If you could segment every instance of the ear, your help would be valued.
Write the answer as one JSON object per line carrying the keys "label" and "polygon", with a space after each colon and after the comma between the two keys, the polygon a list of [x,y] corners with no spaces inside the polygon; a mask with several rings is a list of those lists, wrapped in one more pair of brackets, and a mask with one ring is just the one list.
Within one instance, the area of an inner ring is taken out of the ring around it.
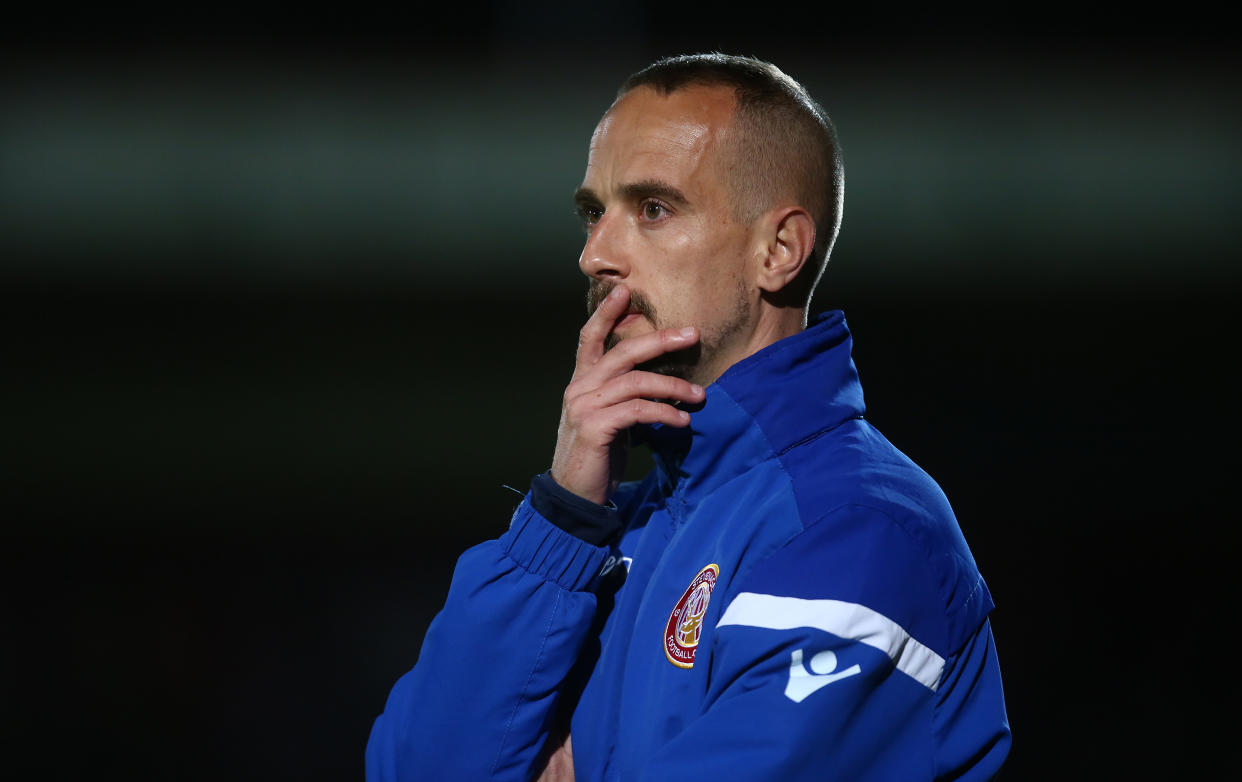
{"label": "ear", "polygon": [[795,206],[786,206],[772,211],[766,217],[764,243],[761,251],[762,257],[758,273],[758,284],[761,289],[770,293],[777,293],[790,284],[802,270],[814,247],[815,237],[814,221],[805,209]]}

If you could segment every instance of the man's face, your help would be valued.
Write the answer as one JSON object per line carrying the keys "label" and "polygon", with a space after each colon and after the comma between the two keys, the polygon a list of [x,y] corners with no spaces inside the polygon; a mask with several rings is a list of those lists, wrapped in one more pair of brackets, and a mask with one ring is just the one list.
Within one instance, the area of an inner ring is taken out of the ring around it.
{"label": "man's face", "polygon": [[585,178],[576,198],[589,234],[578,265],[592,279],[587,303],[592,312],[613,285],[624,283],[631,292],[631,314],[619,321],[609,338],[609,344],[661,328],[697,326],[702,334],[698,348],[646,368],[673,374],[707,385],[739,358],[748,337],[758,295],[752,295],[745,276],[753,245],[748,227],[737,222],[731,209],[730,193],[720,176],[735,100],[730,88],[690,87],[662,96],[649,87],[639,87],[623,96],[603,118],[592,137]]}

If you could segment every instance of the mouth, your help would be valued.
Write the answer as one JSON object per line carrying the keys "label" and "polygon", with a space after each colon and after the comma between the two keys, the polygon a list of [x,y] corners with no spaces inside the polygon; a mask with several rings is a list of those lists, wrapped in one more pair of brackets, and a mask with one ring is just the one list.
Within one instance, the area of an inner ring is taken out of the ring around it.
{"label": "mouth", "polygon": [[628,312],[619,320],[614,328],[619,329],[638,321],[644,319],[644,314],[632,310]]}

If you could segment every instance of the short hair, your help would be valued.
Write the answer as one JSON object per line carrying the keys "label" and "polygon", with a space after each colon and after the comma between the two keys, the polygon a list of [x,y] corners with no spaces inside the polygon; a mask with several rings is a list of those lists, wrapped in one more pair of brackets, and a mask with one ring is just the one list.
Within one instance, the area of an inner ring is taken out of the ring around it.
{"label": "short hair", "polygon": [[735,126],[740,130],[731,155],[722,156],[723,173],[731,189],[733,210],[737,218],[748,223],[780,199],[792,196],[813,216],[817,238],[805,272],[794,283],[805,304],[823,272],[840,227],[844,192],[844,173],[836,130],[825,111],[811,98],[805,88],[774,65],[752,57],[709,53],[663,58],[630,76],[619,89],[617,99],[639,86],[649,86],[664,96],[688,86],[720,86],[732,88],[736,97]]}

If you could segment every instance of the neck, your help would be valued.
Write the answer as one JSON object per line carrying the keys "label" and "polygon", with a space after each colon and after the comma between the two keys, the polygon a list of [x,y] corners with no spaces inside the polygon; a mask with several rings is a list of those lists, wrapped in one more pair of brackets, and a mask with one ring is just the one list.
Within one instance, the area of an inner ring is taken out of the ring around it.
{"label": "neck", "polygon": [[736,364],[708,388],[704,403],[691,411],[691,426],[638,425],[635,429],[635,440],[644,442],[652,448],[670,491],[673,485],[690,494],[706,492],[772,455],[781,458],[801,441],[865,414],[862,392],[851,356],[852,341],[842,312],[821,313],[809,327]]}
{"label": "neck", "polygon": [[702,366],[692,381],[704,386],[713,383],[733,365],[785,338],[801,332],[805,327],[803,311],[788,307],[776,307],[760,301],[757,314],[750,328],[739,334],[731,347],[720,354],[719,358],[708,366]]}

